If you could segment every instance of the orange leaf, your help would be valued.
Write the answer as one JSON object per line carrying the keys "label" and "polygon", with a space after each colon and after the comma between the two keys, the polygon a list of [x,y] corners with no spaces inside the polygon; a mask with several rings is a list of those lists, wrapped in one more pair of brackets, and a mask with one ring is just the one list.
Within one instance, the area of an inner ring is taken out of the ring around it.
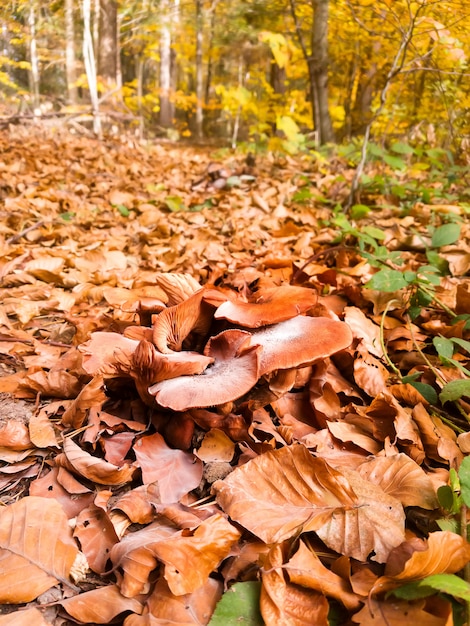
{"label": "orange leaf", "polygon": [[127,598],[122,595],[116,585],[108,585],[62,600],[60,603],[65,609],[69,615],[83,623],[98,624],[108,624],[112,622],[116,616],[121,613],[129,611],[140,614],[142,611],[142,606],[140,602],[133,598]]}
{"label": "orange leaf", "polygon": [[79,475],[99,484],[106,485],[119,485],[127,483],[131,481],[136,470],[136,468],[126,463],[119,467],[91,455],[86,452],[73,442],[71,438],[65,438],[63,446],[64,454],[56,456],[56,464],[60,465]]}
{"label": "orange leaf", "polygon": [[266,624],[272,625],[276,624],[294,626],[328,626],[328,617],[329,605],[323,594],[288,583],[285,579],[283,571],[283,546],[277,544],[271,550],[266,559],[262,575],[262,584],[260,600],[260,608],[262,616]]}
{"label": "orange leaf", "polygon": [[347,480],[320,458],[314,458],[303,445],[293,445],[265,453],[237,468],[222,481],[216,481],[213,486],[219,504],[229,516],[267,543],[279,542],[300,532],[306,532],[320,528],[333,514],[344,507],[353,507],[356,503],[356,497]]}
{"label": "orange leaf", "polygon": [[182,626],[203,626],[207,625],[218,601],[222,594],[222,583],[210,577],[205,584],[192,593],[180,596],[175,596],[171,593],[165,580],[160,578],[146,604],[146,612],[142,616],[132,615],[126,618],[123,626],[155,626],[159,624],[170,624]]}
{"label": "orange leaf", "polygon": [[428,541],[416,539],[405,542],[393,551],[386,566],[385,575],[379,578],[371,589],[371,593],[377,594],[397,587],[404,583],[419,580],[431,575],[443,573],[453,574],[462,569],[470,560],[470,544],[459,535],[449,531],[438,531],[430,533]]}
{"label": "orange leaf", "polygon": [[0,508],[0,602],[17,604],[31,601],[60,581],[70,586],[69,573],[78,552],[75,542],[72,537],[67,518],[61,506],[53,500],[32,496],[28,496],[8,506]]}

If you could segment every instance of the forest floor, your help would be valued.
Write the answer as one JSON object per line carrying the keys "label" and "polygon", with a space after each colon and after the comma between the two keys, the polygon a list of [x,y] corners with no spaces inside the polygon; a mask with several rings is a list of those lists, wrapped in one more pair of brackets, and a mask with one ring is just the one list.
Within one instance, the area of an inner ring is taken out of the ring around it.
{"label": "forest floor", "polygon": [[[317,154],[252,154],[162,143],[143,144],[130,137],[99,139],[17,126],[0,133],[0,625],[126,624],[297,625],[416,623],[436,626],[463,623],[470,596],[466,531],[470,484],[464,460],[469,452],[470,256],[467,180],[434,179],[425,193],[402,200],[413,182],[430,174],[425,168],[402,168],[394,185],[356,197],[354,221],[344,212],[355,170],[349,158]],[[367,174],[384,176],[380,161]]]}

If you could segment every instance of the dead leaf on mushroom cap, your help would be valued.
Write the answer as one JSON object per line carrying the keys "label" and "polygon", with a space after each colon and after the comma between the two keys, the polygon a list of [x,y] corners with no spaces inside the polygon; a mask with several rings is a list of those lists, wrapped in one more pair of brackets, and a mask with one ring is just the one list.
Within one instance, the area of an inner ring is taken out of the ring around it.
{"label": "dead leaf on mushroom cap", "polygon": [[246,331],[236,330],[228,330],[212,338],[206,355],[215,359],[215,363],[204,370],[203,374],[192,376],[183,376],[160,382],[150,387],[149,391],[160,406],[170,408],[176,411],[181,411],[191,408],[196,408],[220,405],[237,399],[249,391],[257,383],[259,376],[259,353],[261,349],[258,345],[247,346],[250,336]]}
{"label": "dead leaf on mushroom cap", "polygon": [[288,285],[278,287],[263,289],[261,293],[257,292],[253,295],[253,299],[249,302],[228,300],[220,305],[214,315],[215,319],[225,319],[231,322],[247,328],[256,328],[284,321],[304,313],[317,303],[317,293],[310,289]]}
{"label": "dead leaf on mushroom cap", "polygon": [[339,351],[347,348],[352,340],[352,334],[347,324],[327,318],[317,317],[298,316],[283,322],[258,330],[253,331],[252,344],[258,344],[262,346],[260,366],[260,374],[265,374],[278,369],[285,369],[309,365],[320,359],[324,359]]}

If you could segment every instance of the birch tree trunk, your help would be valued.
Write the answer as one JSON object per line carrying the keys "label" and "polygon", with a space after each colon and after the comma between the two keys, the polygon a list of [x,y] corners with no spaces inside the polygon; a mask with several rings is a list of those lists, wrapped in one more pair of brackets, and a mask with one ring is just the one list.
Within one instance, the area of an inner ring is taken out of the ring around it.
{"label": "birch tree trunk", "polygon": [[101,124],[99,107],[96,66],[93,46],[93,42],[91,28],[91,0],[82,0],[82,8],[84,25],[83,28],[83,55],[85,68],[89,89],[93,118],[93,130],[97,136],[101,136]]}
{"label": "birch tree trunk", "polygon": [[204,87],[203,64],[203,32],[204,24],[202,0],[196,0],[196,72],[195,70],[196,78],[196,138],[199,142],[203,136],[203,109]]}
{"label": "birch tree trunk", "polygon": [[65,48],[66,76],[68,96],[68,103],[72,105],[77,104],[78,96],[76,84],[76,66],[74,20],[74,4],[73,0],[66,0],[65,5],[65,29],[66,37]]}
{"label": "birch tree trunk", "polygon": [[169,12],[170,10],[170,4],[169,0],[162,0],[160,5],[161,17],[160,44],[160,102],[159,123],[164,129],[171,128],[173,115],[173,108],[170,101],[171,79],[171,41],[170,18]]}
{"label": "birch tree trunk", "polygon": [[30,71],[29,74],[30,92],[31,92],[34,114],[39,113],[39,107],[40,103],[39,90],[40,79],[39,70],[39,65],[37,49],[36,26],[35,0],[30,0],[28,17],[29,37],[30,37],[29,44]]}

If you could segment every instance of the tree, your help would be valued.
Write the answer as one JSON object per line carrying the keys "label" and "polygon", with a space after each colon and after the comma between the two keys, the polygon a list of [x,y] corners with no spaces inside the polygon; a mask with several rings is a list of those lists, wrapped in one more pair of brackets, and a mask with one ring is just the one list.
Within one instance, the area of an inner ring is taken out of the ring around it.
{"label": "tree", "polygon": [[65,5],[65,54],[66,74],[68,98],[69,104],[75,104],[77,100],[76,71],[75,38],[74,9],[74,5],[73,0],[66,0]]}
{"label": "tree", "polygon": [[116,0],[100,0],[99,5],[99,40],[97,60],[98,60],[98,75],[109,85],[117,85],[117,61],[118,57],[117,24],[117,5]]}
{"label": "tree", "polygon": [[310,47],[306,44],[298,14],[295,0],[289,0],[298,40],[307,64],[309,83],[310,99],[312,104],[313,126],[318,135],[318,143],[322,144],[334,141],[334,134],[328,104],[328,68],[329,64],[328,45],[328,22],[329,0],[311,0],[312,18],[312,23],[310,37]]}

